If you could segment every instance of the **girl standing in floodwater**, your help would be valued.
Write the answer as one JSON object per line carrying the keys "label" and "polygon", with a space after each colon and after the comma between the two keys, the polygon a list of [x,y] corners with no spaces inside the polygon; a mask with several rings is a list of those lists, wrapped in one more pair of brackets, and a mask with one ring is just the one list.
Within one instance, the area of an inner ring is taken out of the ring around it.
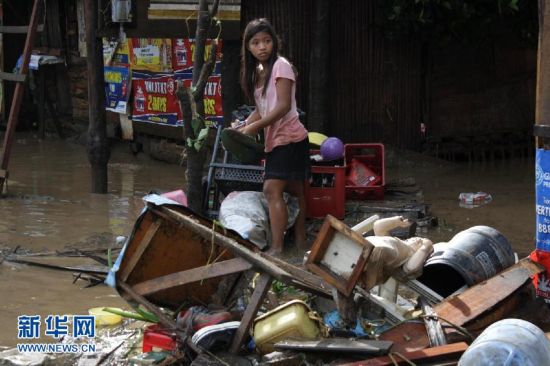
{"label": "girl standing in floodwater", "polygon": [[272,26],[265,18],[252,20],[246,27],[243,36],[240,85],[249,101],[254,101],[255,111],[246,119],[244,127],[239,131],[254,136],[264,128],[266,160],[263,192],[268,202],[272,237],[270,253],[279,253],[283,251],[284,234],[288,219],[287,207],[282,194],[287,192],[298,198],[300,211],[294,227],[295,243],[298,247],[306,248],[305,214],[306,206],[304,191],[304,182],[309,176],[309,149],[308,132],[299,120],[295,101],[296,74],[292,65],[278,54],[279,46],[278,38]]}

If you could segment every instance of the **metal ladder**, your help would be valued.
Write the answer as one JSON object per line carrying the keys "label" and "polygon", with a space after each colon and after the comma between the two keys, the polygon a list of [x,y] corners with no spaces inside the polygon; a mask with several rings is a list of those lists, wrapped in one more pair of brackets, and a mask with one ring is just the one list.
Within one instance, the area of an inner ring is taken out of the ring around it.
{"label": "metal ladder", "polygon": [[38,18],[40,7],[44,0],[34,0],[29,25],[27,26],[0,26],[0,33],[7,34],[27,34],[22,57],[22,63],[18,73],[12,73],[0,72],[0,80],[17,82],[12,100],[8,121],[1,152],[0,169],[0,195],[4,190],[4,184],[8,177],[8,166],[14,134],[18,123],[20,109],[28,73],[28,67],[35,37],[38,29]]}

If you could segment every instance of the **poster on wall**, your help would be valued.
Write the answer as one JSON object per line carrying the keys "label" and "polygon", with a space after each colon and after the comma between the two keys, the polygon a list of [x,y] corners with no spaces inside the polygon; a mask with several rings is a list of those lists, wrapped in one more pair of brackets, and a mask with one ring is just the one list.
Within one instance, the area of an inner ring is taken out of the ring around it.
{"label": "poster on wall", "polygon": [[535,174],[536,192],[536,249],[541,250],[546,252],[550,252],[550,150],[537,149],[536,156]]}
{"label": "poster on wall", "polygon": [[180,111],[179,102],[175,94],[176,90],[176,83],[173,74],[133,72],[132,83],[133,94],[132,109],[132,120],[136,121],[163,124],[175,126],[182,125],[182,116]]}
{"label": "poster on wall", "polygon": [[149,38],[130,38],[130,55],[131,67],[133,70],[137,70],[155,72],[169,72],[173,71],[172,66],[172,43],[171,39]]}
{"label": "poster on wall", "polygon": [[[172,40],[172,66],[174,71],[178,73],[192,73],[193,61],[194,60],[195,44],[194,39],[177,38]],[[221,62],[220,62],[222,55],[222,41],[218,39],[217,54],[217,62],[212,74],[215,75],[221,75]],[[208,39],[206,43],[204,59],[207,60],[210,54],[212,47],[212,40]]]}
{"label": "poster on wall", "polygon": [[103,60],[105,66],[120,65],[129,66],[130,62],[129,43],[128,39],[122,42],[115,39],[111,39],[103,38]]}
{"label": "poster on wall", "polygon": [[531,253],[530,258],[534,261],[544,266],[547,271],[533,275],[533,281],[536,291],[536,295],[544,299],[547,303],[550,302],[550,280],[549,276],[550,262],[550,150],[541,149],[537,149],[536,153],[535,174],[536,204],[536,250]]}
{"label": "poster on wall", "polygon": [[127,104],[130,92],[131,82],[129,67],[119,66],[104,66],[105,95],[106,109],[118,113],[125,114],[127,111]]}

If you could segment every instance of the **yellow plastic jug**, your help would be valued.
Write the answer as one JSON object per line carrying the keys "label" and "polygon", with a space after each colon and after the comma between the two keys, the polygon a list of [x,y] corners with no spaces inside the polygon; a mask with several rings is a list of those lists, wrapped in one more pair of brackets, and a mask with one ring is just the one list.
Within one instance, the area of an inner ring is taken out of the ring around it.
{"label": "yellow plastic jug", "polygon": [[316,339],[320,337],[320,319],[318,315],[310,309],[308,305],[300,300],[293,300],[278,307],[260,316],[254,320],[252,331],[257,350],[261,355],[275,351],[273,345],[279,341],[289,338],[310,339]]}

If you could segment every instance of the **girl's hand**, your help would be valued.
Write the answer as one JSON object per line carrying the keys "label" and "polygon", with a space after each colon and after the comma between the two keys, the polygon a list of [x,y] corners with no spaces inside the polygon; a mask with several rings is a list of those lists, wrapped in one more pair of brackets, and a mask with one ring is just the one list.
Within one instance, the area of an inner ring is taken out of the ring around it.
{"label": "girl's hand", "polygon": [[248,125],[241,129],[239,131],[244,134],[252,136],[256,136],[259,132],[259,128],[258,128],[256,123],[251,123],[253,124]]}
{"label": "girl's hand", "polygon": [[239,130],[245,126],[246,126],[246,122],[244,121],[236,120],[231,123],[231,128],[238,130]]}

